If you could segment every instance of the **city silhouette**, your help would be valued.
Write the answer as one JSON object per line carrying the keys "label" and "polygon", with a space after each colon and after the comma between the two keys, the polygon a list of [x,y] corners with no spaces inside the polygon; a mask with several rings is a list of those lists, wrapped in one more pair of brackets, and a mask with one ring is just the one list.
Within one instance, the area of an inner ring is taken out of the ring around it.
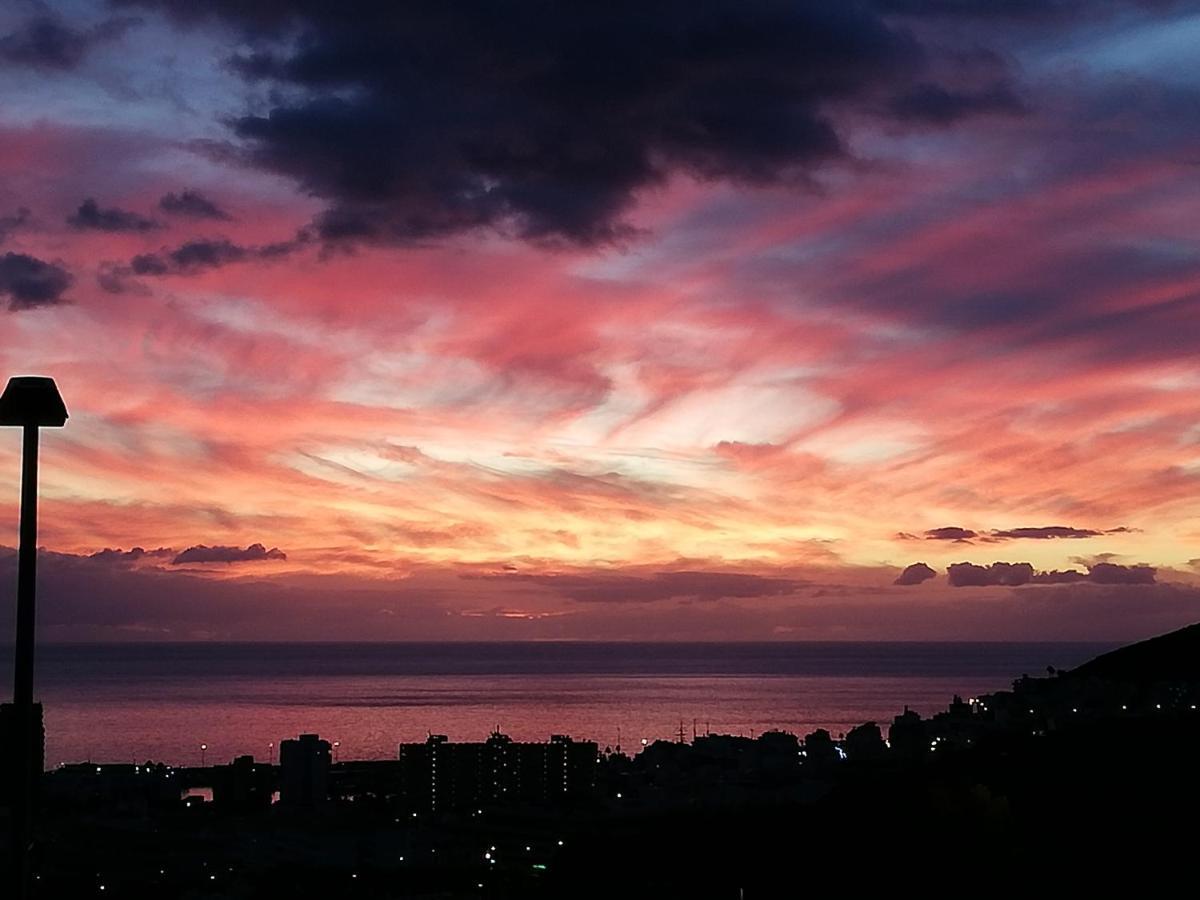
{"label": "city silhouette", "polygon": [[[397,746],[393,760],[333,760],[332,742],[310,733],[280,740],[277,763],[247,755],[206,765],[85,761],[52,766],[36,784],[40,813],[35,871],[37,896],[260,896],[280,891],[306,896],[332,891],[341,896],[660,896],[678,891],[705,897],[778,896],[803,868],[806,883],[831,890],[854,883],[853,865],[905,867],[926,859],[930,877],[980,880],[985,889],[1020,889],[1032,879],[1051,878],[1099,888],[1116,876],[1167,887],[1169,867],[1146,873],[1153,860],[1188,856],[1192,833],[1178,823],[1200,788],[1193,758],[1200,726],[1199,624],[1100,656],[1073,669],[1015,678],[1010,689],[951,701],[929,718],[905,707],[889,723],[866,722],[836,737],[823,728],[801,736],[777,729],[751,736],[702,732],[645,742],[634,753],[558,734],[537,742],[516,742],[498,730],[479,742],[452,741],[440,733]],[[4,796],[11,803],[20,778],[13,756],[14,707],[2,708]]]}

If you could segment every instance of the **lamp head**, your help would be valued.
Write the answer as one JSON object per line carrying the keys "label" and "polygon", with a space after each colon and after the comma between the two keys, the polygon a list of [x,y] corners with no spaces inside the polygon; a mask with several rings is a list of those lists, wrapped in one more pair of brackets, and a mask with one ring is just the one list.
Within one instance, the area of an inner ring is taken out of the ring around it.
{"label": "lamp head", "polygon": [[11,377],[0,399],[0,426],[16,426],[63,427],[69,415],[53,378],[38,376]]}

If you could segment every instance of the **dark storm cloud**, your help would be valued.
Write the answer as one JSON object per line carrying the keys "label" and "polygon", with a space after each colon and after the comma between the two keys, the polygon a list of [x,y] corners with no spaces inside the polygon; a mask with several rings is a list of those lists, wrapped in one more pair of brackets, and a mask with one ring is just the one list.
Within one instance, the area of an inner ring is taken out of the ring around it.
{"label": "dark storm cloud", "polygon": [[199,219],[226,220],[230,218],[217,204],[199,192],[191,190],[185,190],[179,193],[171,192],[164,195],[159,202],[159,208],[165,213]]}
{"label": "dark storm cloud", "polygon": [[926,540],[969,541],[977,536],[977,532],[969,529],[952,526],[929,529],[923,533]]}
{"label": "dark storm cloud", "polygon": [[79,230],[96,230],[112,232],[145,232],[159,227],[156,222],[137,213],[113,207],[107,208],[100,207],[94,198],[86,198],[73,215],[67,217],[67,223],[72,227]]}
{"label": "dark storm cloud", "polygon": [[214,546],[198,545],[188,548],[176,555],[172,561],[173,565],[209,563],[232,563],[271,560],[287,560],[286,554],[277,548],[266,549],[262,543],[256,543],[244,548],[225,546]]}
{"label": "dark storm cloud", "polygon": [[251,254],[249,249],[223,238],[213,239],[199,239],[188,241],[173,250],[164,250],[157,253],[143,254],[134,257],[129,265],[133,274],[145,276],[176,274],[191,274],[201,270],[219,267],[231,263],[243,261]]}
{"label": "dark storm cloud", "polygon": [[948,582],[954,587],[973,586],[1017,586],[1029,583],[1035,574],[1031,563],[1017,563],[997,562],[985,567],[967,562],[952,564],[947,567]]}
{"label": "dark storm cloud", "polygon": [[982,586],[1019,586],[1027,584],[1070,584],[1084,581],[1099,585],[1148,585],[1156,583],[1157,569],[1146,565],[1130,566],[1101,562],[1090,565],[1087,573],[1070,570],[1055,570],[1048,572],[1035,572],[1032,565],[1026,562],[1016,563],[998,562],[985,566],[962,562],[947,566],[949,584],[955,587]]}
{"label": "dark storm cloud", "polygon": [[[143,0],[135,5],[163,8],[183,21],[218,17],[241,28],[249,49],[231,62],[246,79],[282,87],[274,107],[233,123],[250,163],[291,178],[328,205],[315,224],[324,239],[411,242],[483,227],[499,228],[531,240],[588,244],[607,241],[629,232],[623,217],[641,189],[663,183],[672,173],[751,184],[802,181],[815,165],[848,155],[836,124],[840,107],[862,101],[873,103],[924,78],[926,52],[907,30],[890,25],[870,4],[728,0],[699,4],[674,0],[595,4],[460,2],[356,3],[351,17],[341,3],[301,0],[264,4]],[[1001,103],[985,91],[978,97],[948,95],[926,119],[952,118]]]}
{"label": "dark storm cloud", "polygon": [[30,210],[25,207],[19,207],[13,212],[8,214],[0,215],[0,243],[3,243],[7,238],[9,234],[27,225],[30,220],[31,216]]}
{"label": "dark storm cloud", "polygon": [[118,293],[125,289],[124,276],[133,275],[142,276],[193,275],[210,269],[254,259],[277,259],[293,253],[309,241],[308,233],[302,232],[292,239],[259,246],[248,246],[237,244],[225,238],[203,238],[190,240],[175,248],[135,256],[127,267],[116,267],[108,272],[109,279]]}
{"label": "dark storm cloud", "polygon": [[[922,534],[925,540],[951,541],[969,543],[974,539],[990,542],[1025,539],[1038,540],[1071,539],[1083,539],[1112,534],[1130,533],[1134,530],[1124,526],[1106,530],[1100,530],[1058,525],[999,529],[982,532],[955,526],[944,527],[927,530]],[[911,533],[901,532],[896,535],[903,539],[916,539]]]}
{"label": "dark storm cloud", "polygon": [[93,47],[102,42],[117,38],[139,20],[126,18],[111,19],[90,29],[80,30],[68,25],[61,17],[48,13],[35,16],[13,31],[0,37],[0,60],[10,64],[21,65],[41,69],[67,71],[77,67]]}
{"label": "dark storm cloud", "polygon": [[55,304],[63,301],[63,295],[73,282],[73,278],[67,270],[58,264],[44,261],[26,254],[9,252],[0,257],[0,296],[8,296],[10,311]]}
{"label": "dark storm cloud", "polygon": [[918,585],[936,576],[936,570],[921,561],[907,566],[894,581],[895,585],[907,586]]}
{"label": "dark storm cloud", "polygon": [[658,572],[646,577],[626,575],[525,574],[465,575],[461,577],[533,583],[550,589],[568,599],[584,603],[642,603],[669,600],[686,600],[713,601],[724,599],[781,596],[791,594],[807,583],[802,580],[725,572],[679,571],[675,572]]}
{"label": "dark storm cloud", "polygon": [[997,539],[1081,539],[1099,536],[1107,532],[1063,526],[1040,526],[1038,527],[1022,527],[991,532],[991,536]]}
{"label": "dark storm cloud", "polygon": [[116,548],[105,548],[88,555],[86,559],[100,564],[128,565],[145,560],[166,559],[174,556],[176,551],[166,548],[159,548],[152,550],[146,550],[141,547],[134,547],[127,551]]}
{"label": "dark storm cloud", "polygon": [[1095,583],[1112,585],[1151,584],[1155,583],[1157,571],[1155,567],[1145,565],[1131,566],[1102,562],[1091,566],[1089,572],[1089,580]]}
{"label": "dark storm cloud", "polygon": [[982,114],[1002,114],[1015,115],[1027,112],[1027,108],[1010,85],[1003,83],[995,83],[979,90],[956,90],[933,83],[921,83],[894,97],[888,104],[888,109],[894,118],[904,121],[938,124],[950,124],[966,118]]}

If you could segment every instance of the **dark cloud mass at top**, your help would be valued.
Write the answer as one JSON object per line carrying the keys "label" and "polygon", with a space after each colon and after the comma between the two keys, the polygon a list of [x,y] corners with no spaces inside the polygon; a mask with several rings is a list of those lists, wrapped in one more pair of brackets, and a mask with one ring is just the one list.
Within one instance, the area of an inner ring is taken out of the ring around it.
{"label": "dark cloud mass at top", "polygon": [[859,102],[886,111],[886,99],[907,86],[916,93],[895,101],[900,118],[946,123],[976,111],[1013,111],[1019,105],[1002,80],[972,94],[937,87],[923,75],[927,52],[905,27],[891,22],[872,4],[763,0],[616,2],[597,4],[462,2],[365,2],[352,5],[314,0],[249,4],[224,0],[200,5],[172,0],[126,0],[131,5],[163,8],[178,20],[197,22],[217,17],[240,28],[249,48],[230,61],[246,80],[277,89],[274,105],[232,123],[250,163],[291,178],[328,204],[315,225],[325,241],[412,242],[484,227],[498,228],[538,242],[602,243],[629,232],[624,216],[639,192],[679,171],[700,179],[762,184],[803,179],[816,165],[849,155],[837,122],[841,107]]}

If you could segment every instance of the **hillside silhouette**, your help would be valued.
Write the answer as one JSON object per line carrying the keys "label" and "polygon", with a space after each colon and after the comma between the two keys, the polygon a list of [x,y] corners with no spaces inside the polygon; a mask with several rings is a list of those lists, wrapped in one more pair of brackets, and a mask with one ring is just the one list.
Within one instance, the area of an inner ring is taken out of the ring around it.
{"label": "hillside silhouette", "polygon": [[1200,681],[1200,622],[1178,630],[1110,651],[1064,674],[1068,678],[1095,678],[1139,684],[1144,684],[1162,681]]}

